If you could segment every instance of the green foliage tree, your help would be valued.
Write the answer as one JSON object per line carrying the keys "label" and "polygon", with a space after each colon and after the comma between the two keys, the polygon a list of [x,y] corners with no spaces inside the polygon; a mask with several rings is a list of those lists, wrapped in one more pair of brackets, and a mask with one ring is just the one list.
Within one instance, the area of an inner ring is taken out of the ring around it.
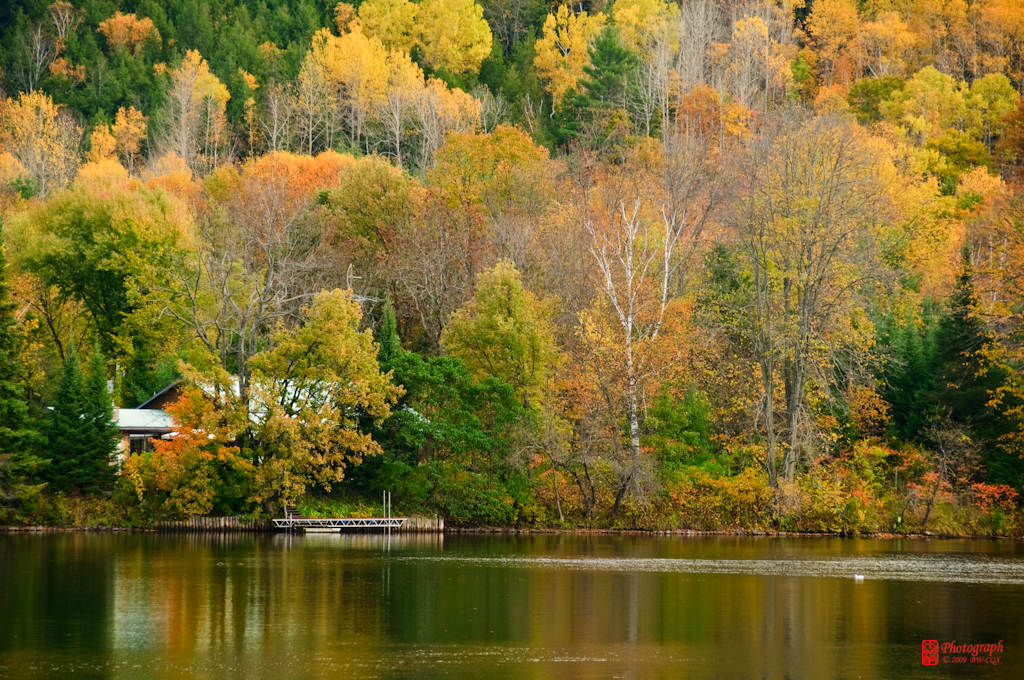
{"label": "green foliage tree", "polygon": [[936,432],[960,431],[977,449],[982,467],[975,471],[989,482],[1019,486],[1024,480],[1024,469],[1019,458],[1001,441],[1015,426],[1009,413],[1017,402],[1011,397],[996,401],[995,395],[1002,392],[1008,378],[1007,367],[992,359],[996,339],[979,314],[969,254],[964,250],[959,273],[944,314],[938,316],[926,308],[919,323],[912,319],[890,325],[882,335],[882,344],[891,352],[882,370],[883,396],[892,408],[891,433],[898,439],[931,447],[938,446]]}
{"label": "green foliage tree", "polygon": [[511,457],[511,433],[523,420],[523,408],[511,386],[492,376],[477,381],[459,358],[448,356],[427,357],[402,349],[393,315],[387,307],[377,337],[381,369],[390,373],[394,383],[404,390],[390,416],[375,429],[374,439],[381,444],[382,454],[353,469],[349,481],[354,488],[372,490],[391,489],[410,506],[440,513],[456,524],[511,524],[519,520],[521,510],[533,502],[527,476]]}
{"label": "green foliage tree", "polygon": [[604,28],[589,49],[590,63],[583,67],[584,75],[579,84],[579,91],[568,95],[558,114],[561,124],[560,137],[566,142],[584,135],[592,138],[592,143],[599,146],[623,134],[623,129],[630,127],[628,104],[639,60],[636,54],[623,45],[616,28],[610,25]]}
{"label": "green foliage tree", "polygon": [[4,518],[6,508],[13,508],[21,502],[29,500],[39,493],[40,486],[32,484],[34,475],[44,461],[38,455],[41,436],[30,414],[24,391],[19,379],[18,352],[22,339],[6,279],[6,260],[2,237],[0,233],[0,519]]}
{"label": "green foliage tree", "polygon": [[376,340],[378,344],[378,361],[383,370],[389,370],[389,368],[402,350],[397,327],[397,321],[390,295],[385,301],[381,323],[376,335]]}
{"label": "green foliage tree", "polygon": [[606,26],[598,36],[590,50],[590,63],[583,68],[585,75],[581,82],[588,105],[598,107],[625,108],[630,90],[632,70],[639,64],[638,56],[622,43],[617,29],[613,26]]}
{"label": "green foliage tree", "polygon": [[857,81],[851,86],[847,95],[847,100],[860,123],[865,124],[877,122],[883,118],[881,107],[882,103],[894,97],[905,85],[904,81],[894,76],[888,76],[877,78],[863,78]]}
{"label": "green foliage tree", "polygon": [[382,450],[371,434],[359,428],[361,416],[373,423],[386,419],[401,392],[379,368],[372,333],[358,329],[362,311],[348,292],[336,290],[320,292],[307,309],[305,322],[297,329],[280,328],[270,337],[270,347],[252,358],[252,399],[248,410],[256,425],[250,429],[262,495],[292,503],[310,487],[317,485],[329,492],[333,483],[341,481],[349,464],[358,464],[363,457],[379,454]]}
{"label": "green foliage tree", "polygon": [[524,406],[535,403],[557,357],[551,306],[524,289],[520,275],[512,263],[503,261],[481,274],[477,282],[474,298],[453,314],[442,336],[442,346],[452,355],[458,357],[478,380],[492,376],[512,386]]}
{"label": "green foliage tree", "polygon": [[978,313],[978,302],[974,287],[970,256],[965,249],[955,288],[949,300],[949,311],[939,322],[934,335],[940,379],[938,398],[953,422],[967,430],[980,448],[979,452],[986,477],[995,483],[1024,484],[1024,463],[1000,446],[1000,438],[1015,425],[1002,410],[991,405],[994,396],[1008,378],[1005,367],[992,361],[990,351],[995,340]]}
{"label": "green foliage tree", "polygon": [[644,423],[644,445],[649,446],[659,461],[659,471],[666,480],[683,477],[688,467],[699,466],[720,474],[732,472],[715,458],[719,450],[712,438],[714,434],[710,403],[705,395],[691,385],[678,395],[665,386],[654,399]]}
{"label": "green foliage tree", "polygon": [[920,320],[913,318],[887,321],[881,334],[881,345],[889,349],[889,355],[883,363],[880,378],[883,399],[892,407],[891,434],[906,441],[921,441],[928,426],[936,416],[940,376],[935,334],[936,317],[926,309]]}
{"label": "green foliage tree", "polygon": [[[58,193],[26,214],[19,222],[21,242],[27,245],[19,255],[21,267],[33,274],[43,283],[56,289],[60,301],[77,301],[85,307],[88,330],[97,337],[104,354],[118,358],[128,377],[122,384],[122,397],[129,402],[141,400],[162,386],[160,380],[166,378],[166,369],[154,356],[162,341],[155,333],[160,324],[140,326],[128,322],[149,286],[166,274],[170,255],[179,251],[179,242],[190,228],[183,217],[182,206],[172,197],[160,191],[152,191],[124,177],[124,183],[103,181],[94,183],[79,180],[68,190]],[[70,338],[61,338],[60,343],[69,344]]]}
{"label": "green foliage tree", "polygon": [[94,493],[109,489],[116,475],[113,458],[119,439],[119,431],[113,423],[113,406],[108,388],[103,355],[98,347],[93,350],[87,375],[82,373],[76,351],[68,352],[46,427],[48,454],[51,462],[44,475],[52,490]]}

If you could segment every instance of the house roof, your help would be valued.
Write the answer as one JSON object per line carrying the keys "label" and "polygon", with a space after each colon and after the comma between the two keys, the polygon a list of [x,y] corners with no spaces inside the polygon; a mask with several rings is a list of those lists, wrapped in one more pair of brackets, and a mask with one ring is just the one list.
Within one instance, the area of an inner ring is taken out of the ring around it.
{"label": "house roof", "polygon": [[168,432],[174,427],[174,421],[170,414],[162,410],[156,409],[127,409],[121,408],[115,410],[114,420],[119,429],[124,431]]}
{"label": "house roof", "polygon": [[176,387],[182,382],[179,379],[172,382],[162,389],[149,397],[145,401],[138,405],[137,409],[146,409],[148,405],[157,400]]}

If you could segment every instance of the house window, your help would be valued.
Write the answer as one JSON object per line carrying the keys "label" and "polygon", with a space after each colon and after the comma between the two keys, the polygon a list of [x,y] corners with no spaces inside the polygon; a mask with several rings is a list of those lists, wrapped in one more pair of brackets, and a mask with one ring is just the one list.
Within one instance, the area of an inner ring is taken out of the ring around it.
{"label": "house window", "polygon": [[140,434],[136,435],[134,434],[129,436],[129,454],[136,454],[154,450],[153,442],[149,435]]}

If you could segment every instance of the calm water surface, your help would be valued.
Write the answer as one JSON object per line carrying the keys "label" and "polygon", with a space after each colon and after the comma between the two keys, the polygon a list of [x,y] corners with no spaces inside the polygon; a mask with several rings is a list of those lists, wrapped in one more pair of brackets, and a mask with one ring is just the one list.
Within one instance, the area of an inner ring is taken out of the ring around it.
{"label": "calm water surface", "polygon": [[[487,537],[393,536],[388,546],[380,536],[197,536],[72,534],[35,536],[0,535],[0,678],[276,678],[692,678],[1024,678],[1024,545],[1012,542],[795,538],[571,536]],[[921,666],[921,639],[1005,644],[999,666]]]}

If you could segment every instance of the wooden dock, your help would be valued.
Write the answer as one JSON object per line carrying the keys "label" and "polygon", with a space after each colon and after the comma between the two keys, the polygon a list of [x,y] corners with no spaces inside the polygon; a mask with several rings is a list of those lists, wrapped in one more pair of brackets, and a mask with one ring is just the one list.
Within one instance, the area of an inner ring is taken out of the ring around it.
{"label": "wooden dock", "polygon": [[333,518],[313,518],[291,515],[284,518],[271,519],[274,528],[281,531],[308,532],[337,532],[359,530],[373,531],[375,530],[399,533],[440,533],[444,531],[444,520],[440,518],[406,517]]}
{"label": "wooden dock", "polygon": [[194,516],[184,520],[159,522],[154,527],[158,532],[167,533],[232,533],[267,532],[273,530],[273,526],[267,519],[243,519],[231,516]]}
{"label": "wooden dock", "polygon": [[320,518],[294,517],[276,518],[272,520],[275,528],[285,530],[332,530],[355,529],[401,529],[407,518],[397,517],[359,518]]}

